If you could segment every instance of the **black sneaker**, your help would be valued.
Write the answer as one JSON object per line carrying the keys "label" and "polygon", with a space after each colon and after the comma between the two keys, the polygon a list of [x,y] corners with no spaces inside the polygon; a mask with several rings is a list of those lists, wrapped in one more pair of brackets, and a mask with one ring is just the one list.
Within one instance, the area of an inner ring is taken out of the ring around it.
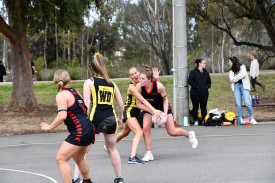
{"label": "black sneaker", "polygon": [[72,183],[80,183],[81,182],[80,178],[76,178],[78,179],[72,179]]}
{"label": "black sneaker", "polygon": [[124,183],[124,182],[123,178],[115,178],[114,183]]}

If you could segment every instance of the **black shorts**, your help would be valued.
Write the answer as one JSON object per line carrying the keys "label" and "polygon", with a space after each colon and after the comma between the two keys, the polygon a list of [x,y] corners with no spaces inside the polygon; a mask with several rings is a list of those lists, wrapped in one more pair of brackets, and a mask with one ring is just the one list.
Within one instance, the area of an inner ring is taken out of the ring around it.
{"label": "black shorts", "polygon": [[128,119],[134,117],[138,118],[136,117],[138,117],[140,113],[140,109],[135,107],[131,108],[129,111],[129,108],[127,109],[124,108],[123,117],[123,122],[124,124],[127,120]]}
{"label": "black shorts", "polygon": [[89,120],[89,126],[84,126],[81,128],[81,132],[79,132],[76,130],[72,131],[69,136],[65,139],[65,141],[71,144],[73,144],[79,146],[87,146],[91,144],[91,143],[93,144],[95,140],[95,135],[94,126]]}
{"label": "black shorts", "polygon": [[[168,110],[167,114],[173,114],[172,111],[172,109],[170,105],[168,106]],[[145,113],[152,114],[146,111],[142,111]],[[163,113],[163,108],[159,109],[156,110],[161,110]]]}
{"label": "black shorts", "polygon": [[117,121],[115,117],[116,116],[111,116],[106,118],[102,121],[93,121],[96,131],[94,132],[97,134],[102,133],[113,134],[117,133]]}

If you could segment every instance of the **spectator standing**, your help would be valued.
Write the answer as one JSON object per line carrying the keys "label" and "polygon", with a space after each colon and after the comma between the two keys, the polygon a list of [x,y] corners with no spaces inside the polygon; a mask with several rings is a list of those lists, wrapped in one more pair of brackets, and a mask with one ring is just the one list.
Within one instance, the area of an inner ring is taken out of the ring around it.
{"label": "spectator standing", "polygon": [[35,73],[37,73],[37,71],[34,65],[34,63],[32,59],[32,57],[30,54],[31,67],[32,69],[33,81],[36,81],[36,78]]}
{"label": "spectator standing", "polygon": [[[211,86],[211,79],[209,74],[205,68],[206,66],[206,61],[202,59],[196,59],[195,62],[197,65],[194,70],[191,71],[189,75],[188,84],[191,86],[190,95],[193,107],[192,112],[192,113],[194,120],[194,125],[202,124],[203,119],[204,120],[207,113],[207,103],[209,94],[208,90]],[[200,104],[200,106],[202,117],[202,121],[198,122],[198,110]]]}
{"label": "spectator standing", "polygon": [[8,72],[7,72],[4,65],[3,66],[3,62],[4,61],[0,60],[0,82],[3,82],[3,76],[6,75],[8,75],[6,74],[10,72]]}
{"label": "spectator standing", "polygon": [[259,64],[257,60],[255,55],[253,54],[251,54],[250,59],[251,59],[250,70],[251,81],[252,87],[251,92],[256,92],[255,84],[260,86],[263,90],[264,92],[265,90],[265,85],[262,84],[256,81],[257,77],[258,79],[259,73]]}
{"label": "spectator standing", "polygon": [[238,116],[242,117],[241,118],[241,123],[243,123],[242,116],[243,116],[242,103],[242,99],[244,99],[245,105],[249,114],[250,118],[250,122],[253,124],[257,124],[257,123],[253,116],[253,111],[250,99],[250,85],[249,78],[245,65],[241,64],[240,63],[237,57],[230,57],[229,60],[229,65],[231,69],[229,72],[229,77],[231,84],[232,90],[234,93],[235,100],[237,107]]}

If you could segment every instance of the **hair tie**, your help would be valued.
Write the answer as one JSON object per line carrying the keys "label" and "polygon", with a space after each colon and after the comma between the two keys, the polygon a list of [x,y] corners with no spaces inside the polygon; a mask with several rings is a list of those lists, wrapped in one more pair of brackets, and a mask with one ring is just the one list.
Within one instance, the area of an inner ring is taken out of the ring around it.
{"label": "hair tie", "polygon": [[101,55],[99,52],[96,52],[94,55],[96,56]]}

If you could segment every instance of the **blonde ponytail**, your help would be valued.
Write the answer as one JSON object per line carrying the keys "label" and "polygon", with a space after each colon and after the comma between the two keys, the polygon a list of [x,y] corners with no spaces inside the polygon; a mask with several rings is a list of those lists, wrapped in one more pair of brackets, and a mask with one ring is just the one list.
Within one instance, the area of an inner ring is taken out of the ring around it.
{"label": "blonde ponytail", "polygon": [[62,90],[71,80],[68,72],[64,70],[57,70],[54,75],[54,82],[55,82],[58,89],[58,91],[62,91]]}
{"label": "blonde ponytail", "polygon": [[94,58],[91,64],[92,68],[96,75],[100,75],[102,77],[109,83],[111,83],[112,82],[108,75],[107,69],[106,68],[103,56],[98,52],[94,55]]}

